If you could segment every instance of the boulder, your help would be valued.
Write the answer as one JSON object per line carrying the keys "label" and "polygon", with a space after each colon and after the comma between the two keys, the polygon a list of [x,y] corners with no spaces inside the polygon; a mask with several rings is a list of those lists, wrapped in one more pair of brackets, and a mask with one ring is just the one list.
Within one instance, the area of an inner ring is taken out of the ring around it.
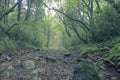
{"label": "boulder", "polygon": [[23,61],[21,64],[24,69],[31,69],[35,68],[35,64],[34,61],[30,60],[25,60],[27,61]]}
{"label": "boulder", "polygon": [[49,56],[47,57],[46,58],[46,62],[53,62],[51,63],[57,62],[56,58],[52,57],[53,56]]}

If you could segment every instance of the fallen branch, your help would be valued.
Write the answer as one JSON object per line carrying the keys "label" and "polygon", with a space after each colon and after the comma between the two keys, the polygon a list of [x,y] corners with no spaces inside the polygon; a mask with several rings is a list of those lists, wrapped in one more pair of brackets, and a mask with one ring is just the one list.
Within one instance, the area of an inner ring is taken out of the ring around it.
{"label": "fallen branch", "polygon": [[112,66],[117,67],[117,65],[112,61],[108,59],[96,56],[91,56],[93,55],[88,54],[88,58],[89,57],[93,60],[97,60],[107,62],[109,62]]}

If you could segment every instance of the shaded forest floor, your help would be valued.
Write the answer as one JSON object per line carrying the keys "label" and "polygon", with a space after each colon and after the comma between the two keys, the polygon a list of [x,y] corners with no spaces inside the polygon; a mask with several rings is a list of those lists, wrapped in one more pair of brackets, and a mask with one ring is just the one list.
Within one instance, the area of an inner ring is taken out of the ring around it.
{"label": "shaded forest floor", "polygon": [[77,52],[73,51],[69,52],[58,50],[50,50],[48,51],[28,51],[12,52],[7,52],[1,55],[0,60],[1,65],[0,66],[0,80],[72,80],[73,72],[74,68],[76,64],[75,60],[77,59]]}
{"label": "shaded forest floor", "polygon": [[[75,68],[79,61],[78,58],[79,52],[76,50],[67,51],[59,50],[26,50],[28,51],[23,50],[22,51],[14,52],[6,52],[1,54],[0,57],[0,80],[73,80],[74,72]],[[101,69],[106,78],[105,80],[118,80],[120,79],[119,75],[120,77],[119,73],[116,72],[115,68],[112,67],[107,65],[108,64],[103,64],[105,65],[101,65]]]}

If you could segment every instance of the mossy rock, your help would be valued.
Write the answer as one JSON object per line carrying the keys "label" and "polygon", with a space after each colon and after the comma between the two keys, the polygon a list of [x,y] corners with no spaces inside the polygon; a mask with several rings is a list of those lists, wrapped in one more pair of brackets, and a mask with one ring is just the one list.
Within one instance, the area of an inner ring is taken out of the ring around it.
{"label": "mossy rock", "polygon": [[99,68],[95,63],[88,59],[83,59],[78,65],[75,69],[74,74],[73,80],[104,80],[104,79],[100,70],[99,69]]}
{"label": "mossy rock", "polygon": [[24,69],[31,69],[35,68],[35,64],[34,61],[30,60],[25,60],[27,61],[23,61],[21,64]]}

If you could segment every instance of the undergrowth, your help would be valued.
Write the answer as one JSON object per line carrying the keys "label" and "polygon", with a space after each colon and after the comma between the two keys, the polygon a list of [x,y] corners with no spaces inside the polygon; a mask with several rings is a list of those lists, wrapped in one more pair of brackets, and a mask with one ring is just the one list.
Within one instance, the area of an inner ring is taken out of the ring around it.
{"label": "undergrowth", "polygon": [[6,51],[9,50],[15,51],[16,50],[16,46],[17,46],[16,42],[7,37],[3,37],[1,41],[0,39],[0,52]]}

